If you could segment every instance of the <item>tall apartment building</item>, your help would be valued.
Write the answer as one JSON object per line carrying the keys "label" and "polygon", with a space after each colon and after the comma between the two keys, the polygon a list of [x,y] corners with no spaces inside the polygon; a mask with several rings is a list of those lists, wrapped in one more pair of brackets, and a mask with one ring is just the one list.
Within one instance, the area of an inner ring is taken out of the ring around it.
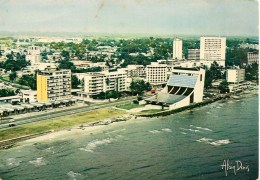
{"label": "tall apartment building", "polygon": [[215,61],[220,65],[224,67],[225,67],[225,63],[226,45],[226,38],[224,37],[201,37],[200,40],[200,59],[206,61],[212,62],[213,63]]}
{"label": "tall apartment building", "polygon": [[157,62],[152,62],[151,65],[147,65],[146,68],[146,81],[152,84],[152,85],[156,85],[165,84],[167,81],[168,75],[167,77],[168,68],[167,64],[160,64]]}
{"label": "tall apartment building", "polygon": [[247,55],[247,61],[248,59],[247,63],[250,64],[254,63],[255,62],[259,63],[259,53],[257,52],[248,52]]}
{"label": "tall apartment building", "polygon": [[58,71],[42,71],[37,74],[37,100],[43,102],[45,102],[57,100],[61,100],[71,98],[71,71],[69,70],[60,70]]}
{"label": "tall apartment building", "polygon": [[188,49],[188,60],[200,60],[200,49]]}
{"label": "tall apartment building", "polygon": [[232,83],[236,83],[243,82],[245,79],[245,69],[228,69],[226,74],[226,78],[227,82]]}
{"label": "tall apartment building", "polygon": [[177,38],[175,38],[173,42],[173,59],[176,59],[181,60],[182,58],[182,40]]}
{"label": "tall apartment building", "polygon": [[94,95],[97,95],[101,93],[101,92],[112,91],[112,90],[116,91],[121,92],[126,90],[126,73],[124,72],[103,72],[101,73],[86,73],[84,76],[84,92],[86,96],[90,98]]}

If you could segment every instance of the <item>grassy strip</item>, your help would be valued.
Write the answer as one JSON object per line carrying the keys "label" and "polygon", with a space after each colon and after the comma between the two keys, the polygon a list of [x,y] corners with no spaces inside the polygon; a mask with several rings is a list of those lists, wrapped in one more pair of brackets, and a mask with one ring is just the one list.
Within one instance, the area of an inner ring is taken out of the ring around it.
{"label": "grassy strip", "polygon": [[51,130],[59,130],[77,125],[81,124],[86,123],[92,122],[109,118],[112,118],[124,115],[126,113],[121,111],[112,109],[101,109],[97,110],[91,111],[84,113],[66,116],[51,120],[42,122],[37,122],[32,124],[17,126],[18,127],[13,127],[9,129],[0,131],[0,141],[18,137],[28,135],[45,132]]}
{"label": "grassy strip", "polygon": [[157,109],[150,109],[148,110],[144,110],[140,112],[140,114],[153,113],[161,112],[165,110]]}
{"label": "grassy strip", "polygon": [[142,105],[130,103],[128,104],[124,104],[116,106],[118,108],[124,109],[128,110],[141,107],[145,106],[143,105]]}

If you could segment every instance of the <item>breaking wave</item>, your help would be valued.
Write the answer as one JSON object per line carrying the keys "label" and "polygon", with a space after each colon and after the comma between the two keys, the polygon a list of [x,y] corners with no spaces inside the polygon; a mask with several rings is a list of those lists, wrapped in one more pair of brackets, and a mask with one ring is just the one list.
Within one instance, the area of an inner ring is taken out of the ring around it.
{"label": "breaking wave", "polygon": [[114,140],[111,138],[105,138],[107,139],[97,140],[91,141],[90,144],[89,142],[85,148],[80,148],[80,150],[88,152],[94,152],[94,148],[95,149],[99,146],[107,144],[109,144]]}
{"label": "breaking wave", "polygon": [[229,139],[222,140],[218,140],[214,141],[216,140],[209,138],[204,138],[206,137],[202,138],[198,140],[195,140],[199,142],[204,142],[211,145],[216,146],[224,145],[229,144],[231,143]]}
{"label": "breaking wave", "polygon": [[160,133],[160,131],[158,130],[150,130],[152,131],[148,131],[153,134]]}

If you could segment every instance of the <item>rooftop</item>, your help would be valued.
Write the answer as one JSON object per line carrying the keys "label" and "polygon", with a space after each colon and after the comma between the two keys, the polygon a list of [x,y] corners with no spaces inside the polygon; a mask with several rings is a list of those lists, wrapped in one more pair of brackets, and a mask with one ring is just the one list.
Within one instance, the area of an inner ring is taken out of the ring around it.
{"label": "rooftop", "polygon": [[180,75],[171,75],[167,83],[167,85],[174,86],[183,87],[194,88],[196,84],[197,80],[198,77],[196,76]]}

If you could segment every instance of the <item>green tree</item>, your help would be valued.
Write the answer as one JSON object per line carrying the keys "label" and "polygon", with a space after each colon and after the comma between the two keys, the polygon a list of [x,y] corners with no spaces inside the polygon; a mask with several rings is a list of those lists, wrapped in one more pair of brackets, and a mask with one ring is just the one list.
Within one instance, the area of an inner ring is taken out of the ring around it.
{"label": "green tree", "polygon": [[228,83],[226,80],[224,80],[219,84],[218,88],[222,94],[223,93],[229,92]]}
{"label": "green tree", "polygon": [[0,89],[0,97],[14,96],[15,94],[16,93],[12,90],[8,89]]}
{"label": "green tree", "polygon": [[73,87],[74,89],[78,87],[79,84],[80,86],[80,81],[77,77],[76,75],[72,75],[71,81],[72,85],[72,89]]}
{"label": "green tree", "polygon": [[15,72],[13,72],[9,74],[9,79],[12,83],[17,77],[17,73]]}
{"label": "green tree", "polygon": [[256,63],[252,63],[251,65],[247,65],[245,69],[245,79],[250,81],[252,80],[256,80],[258,82],[259,77],[258,70],[258,63],[254,62]]}
{"label": "green tree", "polygon": [[26,86],[29,86],[32,90],[36,90],[37,86],[36,88],[36,79],[35,75],[24,75],[18,80],[18,84]]}
{"label": "green tree", "polygon": [[213,78],[212,75],[211,71],[207,69],[205,73],[205,87],[206,89],[211,87],[212,85]]}
{"label": "green tree", "polygon": [[137,81],[132,81],[130,85],[130,89],[133,95],[137,95],[135,94],[141,95],[145,92],[143,91],[147,91],[151,89],[151,85],[149,83],[145,83],[144,80],[135,80]]}
{"label": "green tree", "polygon": [[217,80],[222,78],[221,69],[222,69],[216,61],[214,61],[211,65],[210,69],[211,75],[213,80]]}

